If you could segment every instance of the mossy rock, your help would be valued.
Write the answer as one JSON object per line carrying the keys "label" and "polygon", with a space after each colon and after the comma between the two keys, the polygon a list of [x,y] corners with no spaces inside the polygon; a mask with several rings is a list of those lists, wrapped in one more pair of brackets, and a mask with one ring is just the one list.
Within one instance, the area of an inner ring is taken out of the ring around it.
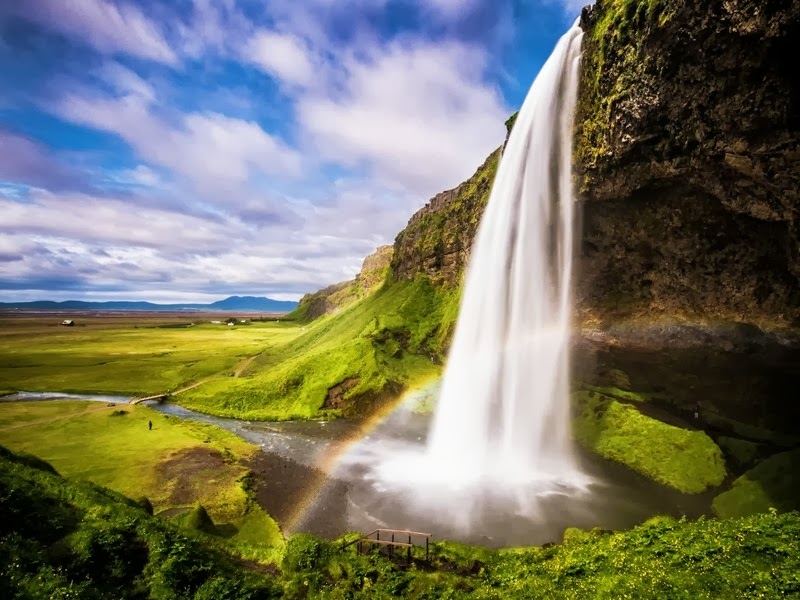
{"label": "mossy rock", "polygon": [[782,511],[800,510],[800,449],[775,455],[763,461],[734,481],[731,489],[714,498],[712,508],[717,515],[724,518],[745,516],[766,512],[772,508]]}
{"label": "mossy rock", "polygon": [[152,515],[154,514],[154,509],[152,504],[150,500],[145,496],[141,496],[134,500],[135,504],[144,510],[147,514]]}
{"label": "mossy rock", "polygon": [[649,399],[649,395],[644,393],[630,391],[625,389],[621,389],[617,387],[606,387],[587,384],[580,385],[583,389],[597,393],[601,395],[610,397],[623,402],[634,403],[644,402]]}
{"label": "mossy rock", "polygon": [[197,504],[192,510],[177,516],[174,520],[177,524],[184,528],[214,534],[216,530],[215,524],[205,509],[201,504]]}
{"label": "mossy rock", "polygon": [[619,462],[654,480],[684,493],[695,494],[721,484],[726,474],[725,465],[720,448],[702,431],[691,431],[673,426],[641,414],[634,406],[619,402],[610,397],[591,391],[582,391],[575,394],[580,412],[574,422],[575,437],[584,447],[614,461]]}
{"label": "mossy rock", "polygon": [[732,463],[741,468],[749,468],[756,464],[759,456],[760,445],[747,440],[725,436],[720,436],[717,441],[726,456]]}

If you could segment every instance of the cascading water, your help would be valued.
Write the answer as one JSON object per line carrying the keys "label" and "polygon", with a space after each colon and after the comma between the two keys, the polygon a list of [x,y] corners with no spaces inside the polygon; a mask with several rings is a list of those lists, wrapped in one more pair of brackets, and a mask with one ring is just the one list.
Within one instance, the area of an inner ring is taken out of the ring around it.
{"label": "cascading water", "polygon": [[579,473],[570,442],[568,389],[570,297],[574,221],[571,177],[573,125],[582,32],[577,24],[563,36],[533,84],[520,111],[504,153],[472,251],[459,318],[428,443],[428,459],[441,478],[454,483],[528,481],[532,479],[569,480]]}

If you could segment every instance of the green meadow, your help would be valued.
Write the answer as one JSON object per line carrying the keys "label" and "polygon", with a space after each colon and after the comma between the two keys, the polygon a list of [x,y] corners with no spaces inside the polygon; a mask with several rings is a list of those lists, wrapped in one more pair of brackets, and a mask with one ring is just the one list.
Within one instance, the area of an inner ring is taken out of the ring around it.
{"label": "green meadow", "polygon": [[190,326],[192,316],[155,317],[150,315],[75,318],[75,327],[58,327],[61,317],[39,316],[32,318],[0,317],[0,391],[48,391],[144,395],[174,391],[217,374],[228,376],[245,361],[298,335],[302,330],[295,324],[276,322],[257,322],[229,327],[224,324],[198,323]]}
{"label": "green meadow", "polygon": [[[426,277],[414,281],[390,282],[370,296],[343,309],[298,327],[299,335],[259,355],[237,379],[221,375],[181,395],[180,403],[189,408],[220,416],[267,420],[366,415],[384,400],[397,395],[407,386],[440,373],[446,342],[457,313],[459,294],[436,287]],[[328,392],[340,385],[338,392]]]}
{"label": "green meadow", "polygon": [[245,547],[252,546],[246,554],[269,556],[283,545],[282,535],[276,523],[254,502],[249,486],[250,471],[245,463],[258,449],[235,435],[217,427],[163,415],[143,405],[113,405],[84,401],[45,401],[41,402],[7,402],[0,404],[0,444],[14,451],[32,454],[47,461],[62,475],[74,481],[87,481],[106,487],[131,498],[147,497],[156,512],[179,513],[201,504],[223,534]]}

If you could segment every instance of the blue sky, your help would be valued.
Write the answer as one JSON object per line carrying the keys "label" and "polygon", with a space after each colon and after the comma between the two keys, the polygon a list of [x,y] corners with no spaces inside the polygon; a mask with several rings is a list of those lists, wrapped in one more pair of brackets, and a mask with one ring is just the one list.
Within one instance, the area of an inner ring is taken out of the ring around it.
{"label": "blue sky", "polygon": [[435,194],[464,181],[503,140],[505,119],[515,111],[557,40],[580,12],[581,0],[139,0],[27,0],[0,3],[0,301],[51,299],[211,301],[234,294],[261,295],[287,300],[355,275],[363,258],[381,244],[391,243],[411,215]]}

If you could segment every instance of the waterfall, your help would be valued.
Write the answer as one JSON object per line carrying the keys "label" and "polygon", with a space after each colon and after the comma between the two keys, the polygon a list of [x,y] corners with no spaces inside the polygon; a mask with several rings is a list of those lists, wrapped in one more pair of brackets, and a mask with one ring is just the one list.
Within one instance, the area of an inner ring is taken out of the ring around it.
{"label": "waterfall", "polygon": [[517,118],[502,157],[487,206],[472,249],[459,316],[428,441],[427,462],[443,481],[454,483],[568,480],[579,473],[571,444],[569,406],[569,345],[573,249],[575,220],[571,176],[573,126],[582,33],[576,23],[562,38],[532,85]]}

